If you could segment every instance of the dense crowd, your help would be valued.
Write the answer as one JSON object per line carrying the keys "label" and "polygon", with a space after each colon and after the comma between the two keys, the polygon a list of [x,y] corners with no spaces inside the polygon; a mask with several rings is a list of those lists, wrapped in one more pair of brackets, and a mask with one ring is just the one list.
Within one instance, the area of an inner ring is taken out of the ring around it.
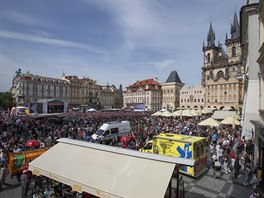
{"label": "dense crowd", "polygon": [[[40,147],[48,147],[56,144],[56,140],[64,137],[86,141],[92,141],[91,137],[104,122],[127,120],[130,122],[132,129],[130,134],[131,138],[129,142],[121,142],[114,138],[109,145],[132,149],[138,149],[142,147],[148,139],[152,139],[154,135],[165,132],[207,137],[208,146],[211,156],[213,162],[220,162],[224,170],[225,174],[230,174],[233,170],[235,179],[238,175],[242,167],[245,172],[245,185],[253,184],[258,185],[260,178],[260,168],[253,165],[254,149],[254,145],[251,140],[246,140],[241,135],[241,128],[224,125],[220,127],[201,127],[197,124],[212,115],[205,115],[194,117],[181,118],[169,117],[151,116],[151,112],[146,112],[121,111],[117,112],[89,112],[85,113],[77,112],[68,112],[64,118],[38,117],[20,117],[12,116],[8,113],[0,113],[0,158],[1,170],[7,167],[9,152],[20,152],[26,150],[25,142],[31,139],[36,139],[41,143]],[[0,191],[4,182],[4,178],[0,184]],[[3,179],[7,174],[2,174]],[[0,172],[1,177],[1,172],[5,172],[5,170]]]}

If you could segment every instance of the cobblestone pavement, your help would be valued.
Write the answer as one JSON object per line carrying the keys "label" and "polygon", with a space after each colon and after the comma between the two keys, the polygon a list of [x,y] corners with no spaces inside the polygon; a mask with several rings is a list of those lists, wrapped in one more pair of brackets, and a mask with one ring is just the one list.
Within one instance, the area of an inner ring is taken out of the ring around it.
{"label": "cobblestone pavement", "polygon": [[184,181],[185,193],[185,197],[188,198],[206,198],[204,197],[213,198],[247,198],[251,195],[254,190],[254,189],[249,186],[244,186],[243,183],[244,175],[241,173],[238,177],[238,179],[234,179],[233,173],[226,175],[222,172],[222,178],[215,178],[213,174],[213,169],[210,168],[205,174],[200,177],[196,179],[190,177],[184,176],[183,177]]}
{"label": "cobblestone pavement", "polygon": [[[249,196],[254,190],[253,188],[245,186],[243,184],[244,175],[241,173],[238,177],[238,179],[233,179],[233,173],[226,175],[222,172],[222,179],[214,178],[213,171],[211,167],[205,174],[196,179],[188,176],[183,176],[184,182],[185,194],[185,198],[243,198],[248,198]],[[21,197],[21,187],[19,181],[14,177],[12,180],[9,175],[6,180],[9,186],[3,186],[3,191],[0,191],[0,198],[17,198]],[[30,190],[27,197],[33,197]]]}
{"label": "cobblestone pavement", "polygon": [[[187,176],[183,176],[185,189],[185,197],[188,198],[207,198],[205,197],[212,198],[248,198],[250,194],[255,190],[253,188],[247,187],[243,185],[243,181],[244,175],[240,174],[236,180],[233,179],[233,174],[225,175],[223,174],[221,179],[217,178],[214,178],[212,169],[209,169],[205,174],[200,177],[196,179]],[[9,176],[6,181],[6,182],[12,186],[3,186],[3,190],[0,194],[0,198],[19,198],[21,195],[21,187],[19,183],[16,178],[11,179]],[[27,197],[32,197],[30,190]]]}

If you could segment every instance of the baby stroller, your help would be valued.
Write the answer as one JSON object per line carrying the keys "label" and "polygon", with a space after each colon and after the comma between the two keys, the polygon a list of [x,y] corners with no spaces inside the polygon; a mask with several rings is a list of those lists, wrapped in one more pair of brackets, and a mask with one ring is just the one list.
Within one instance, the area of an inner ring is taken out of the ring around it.
{"label": "baby stroller", "polygon": [[221,163],[219,161],[215,161],[214,164],[214,177],[217,178],[221,178]]}

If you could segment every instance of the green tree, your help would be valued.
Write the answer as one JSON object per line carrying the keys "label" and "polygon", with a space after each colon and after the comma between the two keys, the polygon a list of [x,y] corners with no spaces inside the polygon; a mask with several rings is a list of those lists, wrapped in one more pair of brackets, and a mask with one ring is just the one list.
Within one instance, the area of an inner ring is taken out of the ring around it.
{"label": "green tree", "polygon": [[1,93],[0,94],[0,108],[5,109],[3,110],[7,110],[9,107],[10,109],[14,106],[13,97],[12,99],[12,94],[9,92],[3,92]]}

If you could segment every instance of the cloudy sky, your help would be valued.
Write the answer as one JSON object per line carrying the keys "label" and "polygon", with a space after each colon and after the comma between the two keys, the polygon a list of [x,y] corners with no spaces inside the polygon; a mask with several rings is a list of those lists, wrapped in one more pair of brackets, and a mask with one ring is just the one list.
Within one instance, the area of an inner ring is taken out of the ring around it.
{"label": "cloudy sky", "polygon": [[74,1],[68,0],[0,0],[0,91],[9,91],[15,71],[21,68],[24,73],[29,71],[33,74],[60,78],[64,70],[66,75],[75,75],[81,78],[85,76],[97,81],[99,85],[112,84],[118,86],[122,84],[124,88],[138,80],[158,77],[159,82],[165,82],[171,71],[176,70],[182,81],[188,85],[200,84],[201,70],[203,63],[202,43],[206,38],[211,19],[216,35],[216,43],[224,43],[226,33],[230,34],[230,27],[235,11],[239,14],[240,8],[245,4],[246,0],[128,0],[78,0]]}

